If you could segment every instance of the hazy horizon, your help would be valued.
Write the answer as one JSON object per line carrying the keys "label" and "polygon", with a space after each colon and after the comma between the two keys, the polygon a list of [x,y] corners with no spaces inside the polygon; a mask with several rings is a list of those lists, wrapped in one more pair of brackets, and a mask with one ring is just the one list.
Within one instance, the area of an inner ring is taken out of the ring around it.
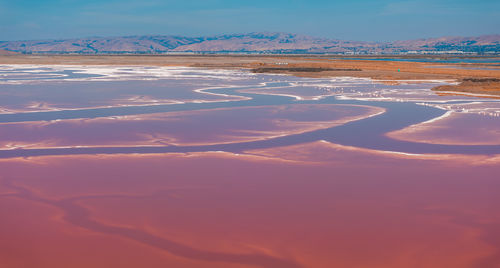
{"label": "hazy horizon", "polygon": [[347,41],[373,42],[382,43],[386,42],[403,41],[409,40],[428,39],[436,38],[453,37],[474,37],[487,36],[500,35],[500,33],[496,33],[476,35],[451,35],[433,36],[429,36],[417,37],[409,39],[381,40],[364,40],[346,39],[331,37],[326,37],[308,34],[304,34],[291,32],[271,32],[267,31],[257,32],[237,32],[223,33],[207,35],[193,35],[171,34],[163,34],[151,33],[123,35],[104,35],[82,36],[77,36],[62,38],[46,38],[28,39],[6,40],[0,40],[0,42],[26,41],[47,40],[68,40],[75,39],[108,38],[121,38],[130,37],[153,36],[170,36],[192,38],[211,37],[215,36],[232,35],[248,35],[256,33],[283,34],[294,34],[302,36],[305,36],[335,40],[335,39]]}
{"label": "hazy horizon", "polygon": [[236,3],[226,0],[191,1],[187,3],[154,0],[142,1],[129,0],[119,1],[114,0],[90,1],[73,0],[13,1],[0,0],[0,40],[5,41],[51,39],[60,39],[149,35],[208,36],[225,34],[259,32],[287,32],[325,38],[359,41],[373,41],[378,42],[450,36],[474,36],[498,34],[500,2],[487,0],[470,2],[461,0],[457,1],[441,0],[435,1],[425,0],[403,1],[386,0],[375,3],[366,0],[344,1],[287,1],[281,0],[269,2],[258,0],[251,3]]}

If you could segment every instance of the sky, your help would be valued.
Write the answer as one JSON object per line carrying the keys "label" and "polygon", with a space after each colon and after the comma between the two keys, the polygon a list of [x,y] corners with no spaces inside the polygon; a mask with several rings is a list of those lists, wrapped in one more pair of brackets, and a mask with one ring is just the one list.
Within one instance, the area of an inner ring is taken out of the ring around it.
{"label": "sky", "polygon": [[155,35],[205,36],[210,35],[254,32],[285,32],[337,39],[367,41],[387,41],[446,36],[474,36],[488,34],[500,34],[500,0],[413,0],[405,1],[383,0],[257,0],[69,0],[0,0],[0,41],[73,38],[98,36]]}

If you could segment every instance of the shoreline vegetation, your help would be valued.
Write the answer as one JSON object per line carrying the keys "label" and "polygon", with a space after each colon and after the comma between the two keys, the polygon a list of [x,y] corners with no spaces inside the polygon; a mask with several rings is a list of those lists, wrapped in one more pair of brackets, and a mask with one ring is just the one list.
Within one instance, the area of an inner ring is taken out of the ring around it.
{"label": "shoreline vegetation", "polygon": [[259,67],[261,68],[256,68],[252,69],[252,72],[257,73],[281,73],[286,72],[290,73],[303,72],[316,72],[335,71],[363,71],[360,69],[347,69],[335,68],[313,67],[281,67],[283,68],[275,67]]}
{"label": "shoreline vegetation", "polygon": [[[500,64],[496,62],[469,62],[465,60],[458,63],[448,63],[444,61],[422,62],[415,62],[399,61],[403,59],[421,59],[421,57],[403,56],[358,56],[354,59],[332,56],[326,57],[312,55],[308,56],[294,56],[272,55],[263,56],[233,55],[191,55],[175,56],[167,55],[57,55],[0,55],[0,64],[67,65],[123,65],[146,66],[172,66],[195,67],[227,69],[245,68],[257,73],[281,73],[304,77],[318,78],[342,76],[360,77],[381,80],[388,83],[413,82],[410,80],[447,80],[456,82],[455,84],[439,86],[432,89],[437,92],[446,92],[446,94],[461,93],[492,95],[500,95]],[[440,60],[442,56],[428,56],[424,59]],[[452,59],[470,59],[471,57],[454,57]],[[491,59],[500,60],[499,56]],[[389,59],[399,59],[393,62]],[[390,60],[379,60],[381,58]]]}
{"label": "shoreline vegetation", "polygon": [[460,81],[460,83],[456,85],[448,85],[438,86],[432,89],[438,92],[457,92],[483,94],[492,95],[496,95],[500,96],[500,78],[465,78]]}

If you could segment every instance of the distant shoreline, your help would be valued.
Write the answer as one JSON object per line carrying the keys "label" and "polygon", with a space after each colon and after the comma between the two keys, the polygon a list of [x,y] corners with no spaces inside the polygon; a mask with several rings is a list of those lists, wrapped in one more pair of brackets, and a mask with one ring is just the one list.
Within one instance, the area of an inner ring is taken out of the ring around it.
{"label": "distant shoreline", "polygon": [[[43,55],[10,54],[12,55],[0,55],[0,64],[67,65],[92,65],[177,66],[228,69],[240,68],[249,69],[255,72],[266,72],[287,74],[304,77],[331,77],[342,76],[361,77],[384,81],[386,83],[415,83],[424,80],[446,80],[460,82],[456,85],[450,85],[434,88],[434,90],[441,91],[462,93],[463,92],[492,95],[500,95],[500,57],[468,56],[461,57],[457,56],[414,55],[380,56],[356,56],[357,60],[351,57],[307,55],[183,55]],[[495,59],[491,62],[458,62],[448,63],[440,61],[450,59]],[[436,62],[400,61],[393,61],[389,59],[423,59],[439,60]],[[428,68],[437,66],[447,68]],[[381,58],[390,60],[376,60]]]}
{"label": "distant shoreline", "polygon": [[82,53],[60,52],[48,52],[26,53],[17,52],[8,50],[0,49],[0,56],[73,56],[77,57],[82,56],[86,57],[91,56],[116,57],[120,57],[124,56],[129,57],[290,57],[313,58],[327,58],[350,59],[373,59],[377,60],[388,59],[498,59],[500,62],[500,53],[478,54],[469,53],[463,54],[442,53],[416,54],[349,54],[327,53],[276,53],[230,52],[185,52],[145,53],[120,52],[106,53]]}

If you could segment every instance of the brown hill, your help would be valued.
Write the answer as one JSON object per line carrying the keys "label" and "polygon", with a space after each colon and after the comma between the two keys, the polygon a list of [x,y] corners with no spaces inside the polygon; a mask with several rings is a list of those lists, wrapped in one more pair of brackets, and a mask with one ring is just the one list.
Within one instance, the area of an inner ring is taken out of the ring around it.
{"label": "brown hill", "polygon": [[490,35],[475,37],[448,37],[388,42],[373,42],[347,41],[314,37],[287,33],[250,33],[248,34],[236,34],[205,37],[159,36],[133,36],[123,37],[70,39],[60,40],[10,41],[0,42],[0,49],[25,53],[67,53],[90,54],[123,53],[150,54],[172,52],[212,52],[275,53],[334,53],[357,54],[387,54],[411,52],[421,53],[444,52],[453,52],[500,53],[500,35]]}
{"label": "brown hill", "polygon": [[11,51],[0,49],[0,55],[14,55],[19,54],[19,53]]}

